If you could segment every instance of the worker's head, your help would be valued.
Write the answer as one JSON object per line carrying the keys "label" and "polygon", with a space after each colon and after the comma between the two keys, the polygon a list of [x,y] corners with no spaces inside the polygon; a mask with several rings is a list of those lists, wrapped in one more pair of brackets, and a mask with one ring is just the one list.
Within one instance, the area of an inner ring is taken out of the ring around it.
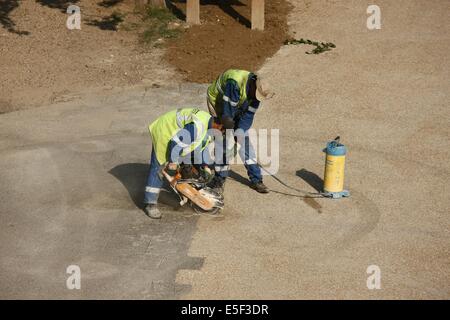
{"label": "worker's head", "polygon": [[253,74],[249,79],[249,90],[248,95],[250,99],[255,99],[259,101],[262,101],[267,100],[273,97],[274,95],[275,94],[271,91],[269,86],[267,82],[260,76]]}

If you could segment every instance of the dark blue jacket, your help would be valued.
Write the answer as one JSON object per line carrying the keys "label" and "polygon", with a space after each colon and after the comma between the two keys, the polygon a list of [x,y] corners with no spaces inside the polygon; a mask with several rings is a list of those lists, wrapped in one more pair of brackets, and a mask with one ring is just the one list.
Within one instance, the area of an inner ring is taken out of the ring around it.
{"label": "dark blue jacket", "polygon": [[[241,108],[237,108],[238,103],[240,99],[240,90],[238,85],[235,81],[231,79],[227,81],[223,97],[223,116],[231,117],[235,121],[236,125],[236,129],[242,129],[246,132],[252,125],[255,113],[259,107],[260,102],[256,100],[250,100],[245,101]],[[248,83],[246,88],[248,96],[249,87]]]}

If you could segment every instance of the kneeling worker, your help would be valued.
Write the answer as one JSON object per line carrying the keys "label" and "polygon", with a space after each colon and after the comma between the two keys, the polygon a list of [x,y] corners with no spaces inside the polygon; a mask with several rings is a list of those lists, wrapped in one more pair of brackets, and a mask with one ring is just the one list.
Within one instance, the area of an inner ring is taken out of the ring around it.
{"label": "kneeling worker", "polygon": [[[149,125],[149,129],[153,144],[149,172],[145,192],[144,203],[145,205],[144,210],[147,215],[152,218],[157,219],[161,218],[161,213],[157,206],[158,197],[163,183],[159,175],[160,166],[168,162],[165,170],[170,175],[175,175],[178,168],[178,164],[189,158],[195,150],[203,151],[211,140],[208,134],[208,129],[215,129],[222,130],[222,125],[212,117],[208,112],[202,111],[196,108],[183,108],[171,111],[161,116]],[[206,173],[210,172],[202,156],[202,167]]]}

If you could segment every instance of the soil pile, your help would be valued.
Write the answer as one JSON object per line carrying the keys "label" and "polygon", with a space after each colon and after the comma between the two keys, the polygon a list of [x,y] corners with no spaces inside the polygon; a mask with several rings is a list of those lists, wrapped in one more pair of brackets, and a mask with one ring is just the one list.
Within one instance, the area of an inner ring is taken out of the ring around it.
{"label": "soil pile", "polygon": [[[186,80],[203,83],[212,81],[220,73],[229,68],[240,68],[248,70],[256,70],[269,57],[276,53],[288,36],[287,16],[291,8],[290,4],[286,0],[266,1],[266,10],[265,31],[259,31],[251,30],[251,0],[229,1],[203,1],[200,10],[202,24],[186,29],[185,33],[179,38],[169,41],[165,57],[172,64],[183,74]],[[172,11],[177,12],[182,19],[185,11],[185,3],[173,3]]]}

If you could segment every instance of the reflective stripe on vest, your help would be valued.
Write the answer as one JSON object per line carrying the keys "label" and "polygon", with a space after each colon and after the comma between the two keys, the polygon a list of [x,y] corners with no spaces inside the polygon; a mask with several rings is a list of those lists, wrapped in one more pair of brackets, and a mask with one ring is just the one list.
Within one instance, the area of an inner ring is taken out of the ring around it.
{"label": "reflective stripe on vest", "polygon": [[224,73],[223,73],[216,79],[215,84],[216,89],[220,94],[224,95],[224,91],[222,89],[220,85],[220,83],[219,79],[221,79],[223,77]]}
{"label": "reflective stripe on vest", "polygon": [[[228,80],[234,80],[237,84],[239,88],[240,94],[240,99],[236,106],[236,107],[240,108],[247,99],[247,94],[246,90],[248,78],[249,78],[250,72],[244,70],[230,69],[221,74],[208,88],[208,97],[213,106],[215,106],[216,101],[218,94],[224,95],[224,91]],[[234,101],[232,105],[235,105]]]}
{"label": "reflective stripe on vest", "polygon": [[[209,122],[211,117],[208,112],[203,111],[196,108],[184,108],[171,111],[161,116],[149,125],[149,130],[152,137],[153,146],[159,164],[162,164],[168,161],[168,155],[167,153],[170,140],[175,137],[178,132],[190,123],[194,123],[196,127],[196,136],[190,144],[183,143],[179,139],[175,138],[175,142],[182,148],[182,156],[185,156],[201,145],[206,136]],[[203,146],[202,151],[206,146],[209,141]]]}
{"label": "reflective stripe on vest", "polygon": [[[185,114],[182,113],[183,109],[177,109],[176,116],[177,124],[180,129],[183,129],[185,125],[192,122],[195,124],[197,133],[196,137],[194,137],[194,141],[189,145],[180,141],[176,135],[174,140],[182,149],[181,156],[185,156],[197,148],[200,143],[202,142],[204,137],[205,137],[207,128],[203,124],[195,115],[197,113],[201,110],[197,109],[193,109],[191,113]],[[201,137],[201,140],[198,138]],[[208,121],[209,123],[209,118]]]}

